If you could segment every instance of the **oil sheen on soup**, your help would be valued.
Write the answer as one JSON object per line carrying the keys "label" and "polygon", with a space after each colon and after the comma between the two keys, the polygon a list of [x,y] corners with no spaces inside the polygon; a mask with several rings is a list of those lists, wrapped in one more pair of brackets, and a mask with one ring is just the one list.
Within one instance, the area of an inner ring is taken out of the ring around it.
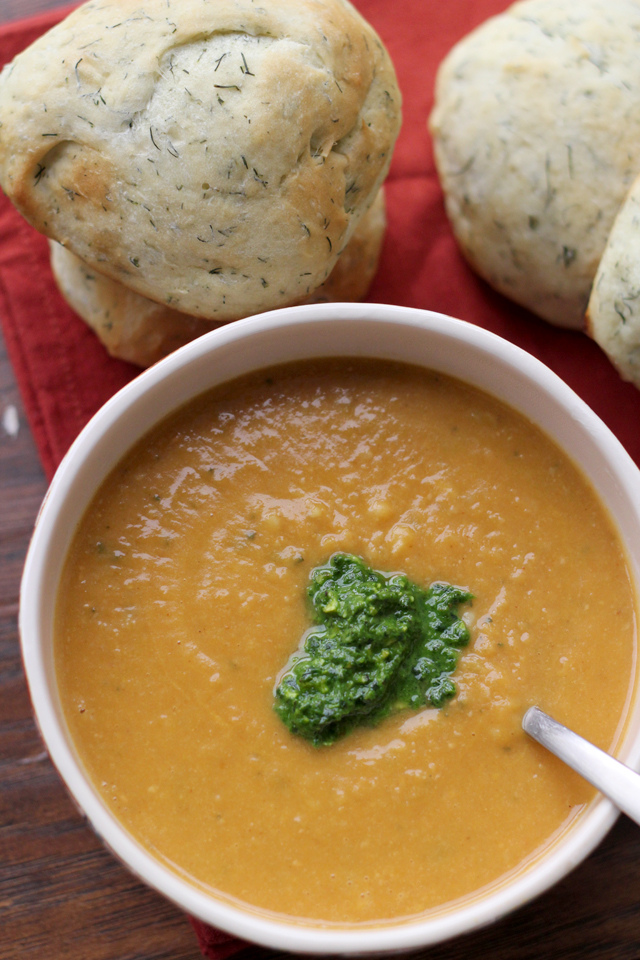
{"label": "oil sheen on soup", "polygon": [[[453,379],[407,365],[363,360],[331,359],[277,367],[231,382],[197,399],[149,433],[107,478],[78,528],[67,559],[57,605],[55,649],[59,687],[72,737],[89,775],[117,818],[155,856],[195,884],[269,912],[347,925],[411,917],[479,890],[528,862],[576,818],[593,796],[592,789],[522,733],[524,709],[535,703],[605,749],[614,749],[622,730],[635,664],[635,597],[621,546],[604,509],[579,471],[540,430],[498,401]],[[474,600],[459,609],[472,634],[454,675],[458,693],[443,708],[399,711],[374,727],[361,727],[329,747],[317,747],[288,731],[273,708],[277,678],[311,622],[306,592],[311,571],[339,551],[354,554],[379,571],[402,571],[422,587],[439,580],[467,588]]]}

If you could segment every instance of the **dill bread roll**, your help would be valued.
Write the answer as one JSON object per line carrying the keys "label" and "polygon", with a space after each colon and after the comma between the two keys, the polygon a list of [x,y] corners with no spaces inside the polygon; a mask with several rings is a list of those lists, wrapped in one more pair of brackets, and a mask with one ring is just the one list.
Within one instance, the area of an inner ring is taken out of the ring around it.
{"label": "dill bread roll", "polygon": [[326,280],[385,178],[400,125],[400,97],[391,60],[375,32],[346,0],[178,0],[90,0],[14,60],[0,75],[0,186],[32,225],[67,248],[90,268],[147,298],[204,321],[224,321],[299,301]]}
{"label": "dill bread roll", "polygon": [[640,168],[640,3],[630,0],[523,0],[474,30],[451,51],[439,68],[434,109],[430,119],[437,167],[445,195],[447,211],[460,247],[474,269],[498,291],[554,324],[582,329],[591,286],[616,214]]}
{"label": "dill bread roll", "polygon": [[640,387],[640,176],[634,183],[614,222],[602,257],[599,264],[589,301],[586,320],[588,333],[603,349],[622,377]]}
{"label": "dill bread roll", "polygon": [[[150,300],[89,266],[69,250],[50,240],[51,265],[53,274],[61,293],[70,305],[91,327],[111,355],[143,367],[151,365],[177,348],[216,327],[219,323],[185,315],[167,305]],[[386,224],[384,191],[382,187],[373,204],[358,222],[355,231],[326,281],[309,294],[302,302],[358,300],[364,297],[376,272]]]}

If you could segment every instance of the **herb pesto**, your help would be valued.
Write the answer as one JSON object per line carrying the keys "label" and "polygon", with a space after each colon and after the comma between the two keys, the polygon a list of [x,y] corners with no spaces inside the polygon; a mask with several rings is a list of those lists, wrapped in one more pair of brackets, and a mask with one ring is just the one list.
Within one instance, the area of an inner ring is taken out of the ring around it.
{"label": "herb pesto", "polygon": [[457,664],[459,648],[469,643],[469,631],[456,612],[457,606],[472,599],[470,592],[444,583],[433,583],[427,590],[416,585],[404,574],[387,574],[374,570],[352,554],[335,554],[327,564],[312,570],[308,591],[316,623],[307,632],[276,686],[274,708],[291,732],[306,738],[316,746],[329,745],[359,724],[374,725],[390,713],[406,708],[417,709],[427,704],[440,708],[457,690],[451,676]]}

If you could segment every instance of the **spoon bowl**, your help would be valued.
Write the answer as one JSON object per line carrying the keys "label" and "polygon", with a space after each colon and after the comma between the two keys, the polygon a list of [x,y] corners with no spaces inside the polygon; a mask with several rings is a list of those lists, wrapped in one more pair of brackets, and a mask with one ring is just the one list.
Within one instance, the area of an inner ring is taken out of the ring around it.
{"label": "spoon bowl", "polygon": [[635,822],[640,824],[640,774],[623,764],[554,719],[535,706],[527,710],[521,723],[526,733],[573,769],[594,786]]}

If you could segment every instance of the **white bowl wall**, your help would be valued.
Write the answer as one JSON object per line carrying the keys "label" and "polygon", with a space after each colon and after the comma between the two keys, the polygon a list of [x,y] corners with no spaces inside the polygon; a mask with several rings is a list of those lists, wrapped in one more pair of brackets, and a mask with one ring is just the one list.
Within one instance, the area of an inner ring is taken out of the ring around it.
{"label": "white bowl wall", "polygon": [[[37,721],[53,761],[77,803],[107,845],[136,875],[194,916],[238,936],[274,948],[304,953],[376,953],[416,949],[486,924],[533,898],[566,874],[596,846],[616,818],[616,810],[604,798],[596,802],[530,866],[469,899],[432,912],[419,920],[384,926],[338,927],[287,921],[205,894],[154,859],[120,826],[86,776],[68,734],[57,689],[52,648],[52,624],[59,577],[73,532],[100,483],[125,453],[154,424],[203,391],[248,372],[277,363],[320,356],[367,356],[409,362],[455,376],[498,397],[533,420],[567,452],[588,476],[609,511],[625,545],[636,586],[640,583],[640,472],[615,437],[569,387],[532,356],[481,328],[427,311],[372,304],[320,304],[275,311],[222,327],[186,346],[136,378],[105,405],[81,433],[58,469],[41,510],[26,562],[21,591],[20,631],[26,672]],[[640,767],[640,702],[634,698],[619,755],[629,766]]]}

